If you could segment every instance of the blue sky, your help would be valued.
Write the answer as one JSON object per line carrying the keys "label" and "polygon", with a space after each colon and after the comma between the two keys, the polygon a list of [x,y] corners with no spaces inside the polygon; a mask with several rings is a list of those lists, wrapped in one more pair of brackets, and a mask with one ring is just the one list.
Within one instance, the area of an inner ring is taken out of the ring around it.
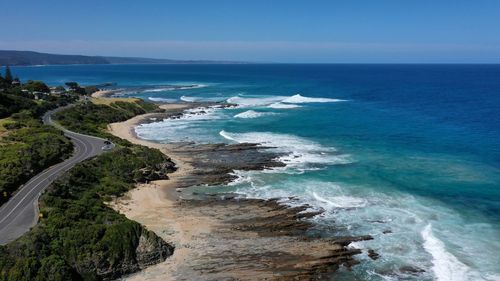
{"label": "blue sky", "polygon": [[133,56],[186,59],[208,59],[289,62],[397,62],[429,63],[438,62],[459,62],[500,63],[500,1],[494,0],[439,0],[368,0],[362,1],[308,0],[212,0],[152,1],[104,0],[98,1],[18,0],[14,1],[0,0],[0,49],[18,49],[70,54]]}

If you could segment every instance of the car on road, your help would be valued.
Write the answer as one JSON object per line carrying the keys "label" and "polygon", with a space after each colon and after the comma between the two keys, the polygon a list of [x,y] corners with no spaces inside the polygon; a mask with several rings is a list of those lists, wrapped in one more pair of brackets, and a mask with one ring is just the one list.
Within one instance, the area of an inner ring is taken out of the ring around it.
{"label": "car on road", "polygon": [[109,140],[105,140],[104,143],[104,144],[101,149],[105,151],[110,150],[114,148],[114,144],[110,141]]}

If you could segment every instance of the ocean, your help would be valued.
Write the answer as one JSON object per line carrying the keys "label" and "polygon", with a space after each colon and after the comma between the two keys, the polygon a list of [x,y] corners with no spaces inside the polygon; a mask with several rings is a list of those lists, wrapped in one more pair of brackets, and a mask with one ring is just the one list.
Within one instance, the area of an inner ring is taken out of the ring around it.
{"label": "ocean", "polygon": [[[336,280],[500,280],[500,65],[418,65],[231,64],[227,65],[101,65],[13,67],[13,72],[23,80],[38,79],[57,86],[69,81],[76,81],[84,85],[110,82],[125,90],[121,94],[155,102],[192,101],[225,101],[237,104],[236,108],[207,110],[202,116],[195,111],[180,119],[168,120],[138,126],[135,131],[142,138],[159,142],[194,141],[200,143],[224,142],[228,143],[257,142],[283,154],[281,160],[287,164],[284,168],[250,172],[234,171],[239,178],[229,185],[210,188],[192,188],[200,192],[231,192],[251,198],[297,198],[287,204],[309,204],[312,209],[324,209],[325,213],[314,218],[320,236],[372,235],[375,239],[352,244],[365,251],[356,258],[362,262],[351,271],[342,270],[335,275]],[[366,255],[366,249],[373,249],[381,256],[374,261]]]}

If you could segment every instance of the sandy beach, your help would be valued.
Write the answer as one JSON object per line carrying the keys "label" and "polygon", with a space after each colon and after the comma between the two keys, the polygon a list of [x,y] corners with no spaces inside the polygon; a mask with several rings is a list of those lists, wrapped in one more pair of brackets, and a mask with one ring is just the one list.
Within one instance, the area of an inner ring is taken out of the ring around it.
{"label": "sandy beach", "polygon": [[[178,195],[181,187],[208,182],[227,182],[229,177],[213,176],[228,172],[220,168],[213,170],[210,159],[224,153],[239,153],[246,157],[244,165],[236,161],[233,166],[239,169],[251,169],[268,165],[274,165],[271,155],[257,151],[254,145],[240,145],[236,147],[225,145],[212,145],[198,146],[178,144],[161,144],[139,139],[133,129],[139,124],[158,117],[158,112],[134,117],[124,122],[110,124],[107,129],[112,134],[136,144],[158,149],[167,155],[176,163],[177,170],[169,175],[169,180],[162,180],[140,185],[112,203],[112,208],[147,227],[169,243],[175,246],[174,254],[164,262],[127,277],[123,280],[312,280],[337,269],[341,266],[351,266],[358,262],[352,257],[362,251],[355,249],[345,247],[352,241],[371,239],[371,237],[344,237],[337,239],[313,239],[305,234],[313,227],[306,219],[319,214],[306,211],[308,206],[290,208],[274,200],[242,199],[213,197],[202,200],[184,199]],[[164,104],[160,106],[168,114],[175,114],[194,105],[191,104]],[[247,157],[248,154],[264,155],[257,157]]]}
{"label": "sandy beach", "polygon": [[[193,169],[185,157],[178,154],[175,149],[176,145],[161,144],[141,139],[137,137],[134,128],[145,121],[158,116],[157,112],[148,114],[140,115],[123,122],[113,123],[108,125],[108,131],[116,136],[129,141],[132,143],[158,149],[171,158],[176,163],[177,169],[175,172],[169,175],[169,180],[158,181],[153,183],[154,186],[161,186],[163,191],[164,195],[170,195],[169,198],[176,198],[177,196],[175,189],[178,185],[178,180],[187,176]],[[177,111],[189,108],[192,105],[186,104],[163,104],[158,107],[166,111]]]}

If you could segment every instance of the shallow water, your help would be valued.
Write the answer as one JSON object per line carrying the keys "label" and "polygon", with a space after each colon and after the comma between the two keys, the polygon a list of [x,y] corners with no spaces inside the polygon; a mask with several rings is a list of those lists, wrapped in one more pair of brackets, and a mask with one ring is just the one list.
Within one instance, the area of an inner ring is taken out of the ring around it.
{"label": "shallow water", "polygon": [[373,235],[374,240],[356,243],[356,247],[375,250],[382,256],[374,262],[364,254],[358,257],[363,262],[352,271],[341,271],[336,278],[349,280],[353,275],[363,280],[500,280],[500,79],[500,66],[494,65],[123,65],[105,66],[60,66],[15,68],[14,73],[25,79],[41,79],[54,84],[75,80],[85,84],[116,82],[118,87],[127,89],[126,94],[154,101],[226,101],[238,104],[237,108],[211,110],[201,115],[195,110],[182,118],[143,125],[135,129],[140,137],[161,142],[193,140],[200,143],[217,142],[258,142],[284,154],[281,160],[288,165],[284,168],[255,172],[235,172],[240,177],[233,183],[210,190],[229,191],[255,198],[298,197],[296,204],[309,203],[313,208],[326,210],[324,214],[314,219],[323,235]]}

